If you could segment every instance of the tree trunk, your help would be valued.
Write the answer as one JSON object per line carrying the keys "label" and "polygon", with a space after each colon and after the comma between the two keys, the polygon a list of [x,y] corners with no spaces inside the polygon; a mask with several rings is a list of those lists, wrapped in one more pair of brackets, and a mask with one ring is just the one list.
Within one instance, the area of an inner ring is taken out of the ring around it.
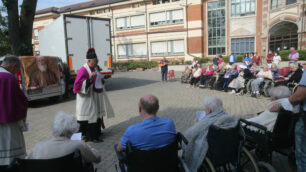
{"label": "tree trunk", "polygon": [[33,24],[36,8],[37,0],[23,0],[23,2],[21,6],[21,12],[19,17],[18,2],[18,0],[2,0],[3,4],[7,8],[8,20],[9,41],[14,55],[33,55],[32,38],[32,34]]}

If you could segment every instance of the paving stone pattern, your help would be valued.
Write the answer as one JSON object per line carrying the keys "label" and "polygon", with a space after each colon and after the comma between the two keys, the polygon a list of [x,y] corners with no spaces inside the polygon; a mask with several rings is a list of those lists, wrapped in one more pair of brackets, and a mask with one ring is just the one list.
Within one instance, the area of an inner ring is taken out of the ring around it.
{"label": "paving stone pattern", "polygon": [[[177,131],[184,132],[188,127],[192,126],[196,111],[203,110],[203,101],[204,97],[213,95],[222,99],[226,111],[237,118],[248,118],[259,112],[263,111],[270,100],[266,98],[255,99],[248,96],[236,96],[224,92],[206,89],[192,88],[186,88],[186,84],[181,84],[179,80],[180,72],[176,73],[176,81],[172,81],[164,83],[160,81],[160,72],[156,71],[144,71],[142,72],[133,72],[115,73],[112,78],[108,80],[106,86],[108,96],[115,114],[113,118],[105,119],[105,123],[107,127],[103,132],[104,142],[100,143],[87,143],[100,151],[102,156],[102,161],[96,165],[99,172],[111,172],[115,171],[115,165],[117,161],[114,149],[114,144],[118,143],[121,137],[128,126],[141,122],[138,112],[138,102],[140,97],[146,94],[154,94],[159,98],[160,104],[160,109],[157,116],[166,117],[173,119],[175,123]],[[30,131],[24,132],[28,154],[37,142],[47,140],[52,137],[51,129],[51,124],[56,113],[60,110],[73,114],[75,113],[75,98],[74,96],[68,100],[51,102],[48,99],[31,102],[28,114],[27,122],[29,123]],[[273,164],[277,169],[277,171],[290,171],[287,158],[276,154],[273,159]]]}

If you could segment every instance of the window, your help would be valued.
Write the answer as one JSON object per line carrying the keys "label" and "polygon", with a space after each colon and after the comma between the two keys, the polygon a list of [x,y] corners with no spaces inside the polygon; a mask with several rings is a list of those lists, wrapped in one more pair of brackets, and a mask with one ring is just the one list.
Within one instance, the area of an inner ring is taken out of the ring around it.
{"label": "window", "polygon": [[158,56],[175,55],[184,55],[185,50],[184,49],[184,40],[169,40],[171,41],[153,42],[151,44],[151,52],[152,56]]}
{"label": "window", "polygon": [[144,15],[140,15],[136,16],[132,16],[130,19],[131,23],[131,27],[133,28],[137,27],[141,27],[144,26],[145,22],[145,18]]}
{"label": "window", "polygon": [[111,12],[110,11],[110,9],[108,8],[106,8],[102,11],[105,13]]}
{"label": "window", "polygon": [[146,57],[147,50],[146,45],[145,43],[138,43],[134,44],[126,44],[118,45],[118,54],[119,58],[133,58]]}
{"label": "window", "polygon": [[210,55],[221,54],[225,53],[225,35],[226,31],[225,26],[225,2],[226,1],[222,0],[221,1],[217,1],[211,2],[208,3],[208,10],[207,14],[208,18],[207,22],[208,38],[208,54]]}
{"label": "window", "polygon": [[184,40],[176,40],[172,41],[168,41],[168,55],[180,55],[184,54]]}
{"label": "window", "polygon": [[90,10],[89,15],[95,15],[95,12],[97,11],[91,11]]}
{"label": "window", "polygon": [[145,23],[145,20],[144,15],[137,15],[139,16],[134,16],[118,18],[116,20],[116,26],[117,30],[122,30],[126,29],[135,28],[144,27]]}
{"label": "window", "polygon": [[283,6],[283,0],[271,0],[271,9],[274,9],[279,8]]}
{"label": "window", "polygon": [[172,0],[172,2],[177,2],[181,0],[179,0]]}
{"label": "window", "polygon": [[153,3],[153,5],[163,4],[168,3],[170,3],[170,0],[154,0]]}
{"label": "window", "polygon": [[136,8],[140,7],[140,3],[134,3],[136,4],[132,4],[132,8]]}
{"label": "window", "polygon": [[234,16],[243,16],[255,14],[256,7],[255,6],[255,0],[231,0],[231,15]]}
{"label": "window", "polygon": [[34,34],[34,40],[38,40],[38,29],[35,29],[33,30]]}
{"label": "window", "polygon": [[254,39],[255,41],[254,37],[249,37],[251,38],[235,38],[231,39],[231,50],[236,53],[239,54],[254,52]]}
{"label": "window", "polygon": [[297,0],[287,0],[287,5],[292,4],[297,2]]}
{"label": "window", "polygon": [[96,14],[102,14],[103,12],[103,10],[101,9],[99,10],[98,11],[97,9]]}
{"label": "window", "polygon": [[183,11],[182,9],[178,10],[174,10],[163,12],[154,13],[150,14],[150,24],[151,26],[160,25],[172,24],[183,23],[184,20]]}

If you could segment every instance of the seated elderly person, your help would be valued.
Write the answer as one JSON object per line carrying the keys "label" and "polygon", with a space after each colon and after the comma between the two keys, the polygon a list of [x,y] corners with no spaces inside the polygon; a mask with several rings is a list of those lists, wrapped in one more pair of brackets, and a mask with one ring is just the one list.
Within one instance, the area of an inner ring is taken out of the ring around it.
{"label": "seated elderly person", "polygon": [[256,64],[258,63],[253,63],[252,67],[250,68],[250,72],[254,75],[252,76],[256,76],[256,75],[260,70],[261,69],[259,65]]}
{"label": "seated elderly person", "polygon": [[172,120],[168,118],[160,118],[156,116],[157,112],[159,108],[159,102],[157,98],[153,95],[144,95],[140,100],[138,104],[139,114],[142,120],[142,122],[131,126],[126,130],[118,145],[117,150],[120,151],[124,150],[128,141],[130,142],[132,146],[138,149],[145,150],[150,150],[164,147],[174,142],[176,135],[176,131],[175,126]]}
{"label": "seated elderly person", "polygon": [[297,63],[290,63],[290,72],[287,77],[284,78],[284,81],[279,81],[275,83],[275,86],[283,85],[287,85],[289,83],[299,83],[300,79],[301,80],[303,73],[302,69],[300,69]]}
{"label": "seated elderly person", "polygon": [[[275,87],[270,89],[269,92],[270,97],[271,95],[271,101],[267,106],[268,110],[266,110],[258,115],[252,118],[246,120],[257,123],[266,127],[268,131],[272,131],[274,127],[278,114],[278,112],[270,112],[270,110],[273,106],[273,105],[281,103],[285,98],[289,98],[291,94],[291,92],[288,87],[284,86],[278,86],[280,87]],[[250,126],[251,127],[247,127],[252,130],[256,130],[255,128]],[[298,109],[294,110],[296,111],[297,110],[298,112]]]}
{"label": "seated elderly person", "polygon": [[206,139],[208,132],[208,130],[211,125],[215,125],[218,127],[226,129],[232,128],[236,126],[237,122],[235,119],[224,111],[223,106],[222,100],[218,98],[214,97],[207,97],[204,99],[205,113],[206,115],[199,120],[184,133],[184,135],[187,139],[189,143],[187,145],[183,143],[183,157],[190,171],[192,172],[197,170],[203,161],[206,155],[208,148],[208,144]]}
{"label": "seated elderly person", "polygon": [[271,79],[271,80],[273,79],[273,75],[271,71],[269,70],[268,65],[264,65],[262,70],[260,70],[260,71],[256,76],[257,78],[251,83],[252,95],[250,96],[255,97],[256,97],[260,95],[259,88],[260,84],[265,81],[263,80],[266,79]]}
{"label": "seated elderly person", "polygon": [[184,71],[182,73],[181,79],[182,81],[186,81],[190,76],[191,72],[191,69],[187,66],[186,66]]}
{"label": "seated elderly person", "polygon": [[231,90],[232,88],[232,92],[229,92],[233,94],[239,91],[239,89],[244,88],[245,86],[245,80],[252,77],[252,75],[249,69],[244,65],[240,65],[240,70],[241,70],[237,78],[234,79],[230,82],[229,87]]}
{"label": "seated elderly person", "polygon": [[220,80],[218,86],[219,88],[223,88],[223,89],[227,88],[228,84],[235,78],[239,75],[238,74],[237,65],[235,64],[234,63],[231,67],[231,69],[228,69],[224,75],[224,76],[219,79]]}
{"label": "seated elderly person", "polygon": [[195,67],[192,72],[192,77],[188,86],[186,87],[189,88],[192,86],[194,89],[196,85],[199,81],[200,79],[200,78],[202,75],[202,69],[200,68],[200,64],[196,64],[198,65],[195,65]]}
{"label": "seated elderly person", "polygon": [[273,75],[273,80],[275,80],[279,78],[280,77],[280,73],[278,68],[276,64],[273,63],[271,66],[271,71]]}
{"label": "seated elderly person", "polygon": [[206,87],[208,86],[208,82],[212,77],[214,73],[213,64],[208,64],[205,72],[201,77],[200,80],[200,87],[203,87],[203,89],[206,85]]}
{"label": "seated elderly person", "polygon": [[79,130],[79,125],[77,122],[76,118],[72,115],[67,114],[63,112],[59,112],[55,117],[54,121],[52,125],[52,130],[54,138],[48,141],[40,142],[36,144],[32,151],[27,158],[30,159],[50,159],[62,157],[71,153],[78,149],[79,149],[83,160],[84,164],[91,163],[100,163],[101,159],[99,152],[82,141],[70,140],[70,138],[73,134]]}

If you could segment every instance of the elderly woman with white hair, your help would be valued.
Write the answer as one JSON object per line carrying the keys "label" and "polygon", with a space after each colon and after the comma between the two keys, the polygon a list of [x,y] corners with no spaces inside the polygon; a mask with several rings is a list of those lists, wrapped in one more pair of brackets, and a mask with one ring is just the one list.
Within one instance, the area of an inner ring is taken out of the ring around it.
{"label": "elderly woman with white hair", "polygon": [[232,88],[232,92],[229,93],[233,94],[235,93],[239,90],[245,87],[245,80],[252,77],[252,73],[250,71],[247,67],[248,66],[242,65],[239,66],[241,71],[240,72],[237,78],[234,79],[230,82],[229,87],[231,90]]}
{"label": "elderly woman with white hair", "polygon": [[196,64],[194,67],[194,68],[192,72],[192,77],[188,86],[186,87],[189,88],[192,86],[194,89],[196,85],[200,80],[201,75],[202,77],[202,69],[200,68],[200,64]]}
{"label": "elderly woman with white hair", "polygon": [[237,125],[237,121],[231,116],[224,111],[223,106],[222,100],[218,98],[214,97],[207,97],[204,99],[205,113],[206,115],[194,125],[188,129],[184,134],[189,142],[187,145],[183,143],[183,157],[188,167],[191,172],[196,172],[206,155],[208,148],[208,143],[206,139],[210,125],[214,125],[223,129],[233,128]]}
{"label": "elderly woman with white hair", "polygon": [[[291,92],[288,87],[284,86],[280,86],[272,88],[269,90],[269,94],[271,97],[271,101],[267,106],[268,110],[266,110],[258,115],[252,118],[246,120],[257,123],[266,127],[268,131],[272,131],[274,127],[278,114],[278,112],[270,112],[270,110],[275,104],[279,104],[279,103],[286,107],[286,108],[289,106],[292,106],[284,101],[285,99],[290,97],[291,93]],[[298,112],[298,107],[295,107],[294,112]],[[248,128],[256,130],[254,129],[256,128],[251,127]]]}
{"label": "elderly woman with white hair", "polygon": [[273,79],[273,75],[271,71],[271,69],[270,71],[268,65],[264,65],[262,70],[260,70],[260,71],[256,76],[257,78],[251,83],[252,95],[250,96],[255,97],[256,97],[260,95],[259,90],[260,92],[259,87],[262,82],[264,82],[264,79],[271,79],[271,80]]}
{"label": "elderly woman with white hair", "polygon": [[70,138],[73,134],[79,130],[79,125],[76,119],[73,115],[67,114],[63,112],[59,112],[55,117],[52,127],[52,130],[54,138],[48,141],[40,142],[36,144],[32,151],[27,158],[30,159],[50,159],[62,157],[71,153],[78,149],[79,149],[83,160],[84,164],[89,163],[99,163],[101,159],[100,155],[98,151],[92,148],[84,142],[82,141],[70,140]]}

